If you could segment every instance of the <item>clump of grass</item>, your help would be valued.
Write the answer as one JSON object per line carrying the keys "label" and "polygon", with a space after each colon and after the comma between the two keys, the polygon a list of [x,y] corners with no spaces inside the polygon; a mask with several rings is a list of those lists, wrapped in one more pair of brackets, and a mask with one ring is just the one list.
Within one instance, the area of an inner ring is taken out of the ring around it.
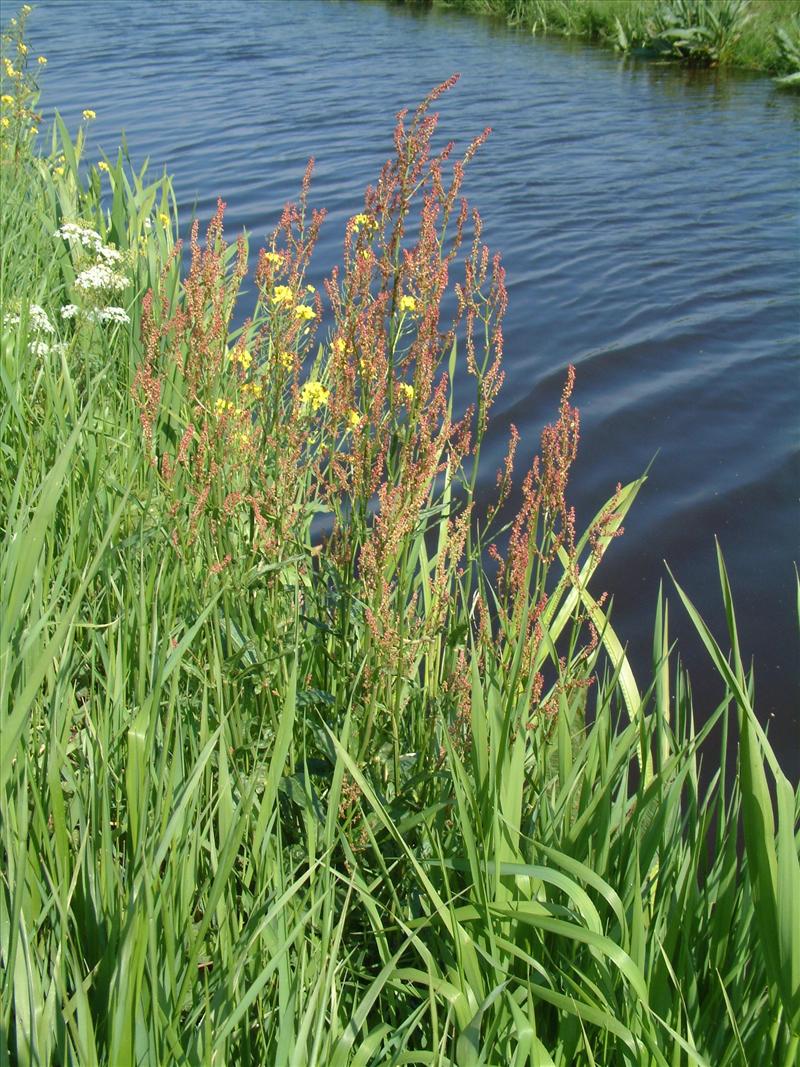
{"label": "clump of grass", "polygon": [[[350,1064],[743,1064],[762,1059],[789,1067],[798,1055],[798,799],[754,715],[752,675],[744,671],[725,568],[719,561],[731,652],[725,655],[679,588],[723,685],[717,709],[697,708],[670,641],[666,598],[657,604],[651,675],[636,679],[593,578],[642,482],[620,487],[581,533],[566,494],[580,429],[569,375],[556,419],[527,467],[511,526],[498,525],[521,444],[513,430],[493,509],[478,522],[473,495],[482,438],[502,377],[503,274],[461,192],[467,168],[485,133],[453,164],[451,148],[433,154],[434,102],[452,78],[396,124],[394,154],[345,227],[342,264],[319,286],[312,253],[323,215],[310,207],[311,173],[257,261],[257,299],[242,329],[230,328],[249,256],[245,240],[226,246],[221,203],[202,240],[193,227],[189,271],[182,271],[170,180],[150,183],[121,157],[90,163],[85,125],[74,138],[59,119],[44,155],[23,122],[0,133],[2,326],[0,334],[0,527],[0,836],[0,1062],[26,1064]],[[38,88],[24,60],[24,12],[10,32],[12,110],[35,109]],[[474,381],[473,406],[456,412],[451,380],[458,371]],[[456,284],[455,318],[443,319],[443,297]],[[722,758],[730,738],[738,756],[730,772]],[[720,767],[704,786],[701,759]],[[492,544],[497,578],[481,564]]]}
{"label": "clump of grass", "polygon": [[776,42],[780,59],[780,77],[776,78],[776,83],[785,88],[800,88],[800,14],[796,14],[789,24],[776,30]]}
{"label": "clump of grass", "polygon": [[793,20],[800,16],[800,2],[796,0],[435,0],[440,6],[504,18],[509,24],[539,32],[590,39],[625,52],[636,50],[639,55],[663,58],[670,56],[677,62],[699,65],[719,65],[757,70],[772,74],[787,75],[787,59],[782,42],[785,34],[791,37]]}
{"label": "clump of grass", "polygon": [[752,12],[746,0],[717,0],[713,4],[706,0],[663,0],[646,25],[645,46],[674,57],[689,66],[715,66],[725,62],[733,55]]}

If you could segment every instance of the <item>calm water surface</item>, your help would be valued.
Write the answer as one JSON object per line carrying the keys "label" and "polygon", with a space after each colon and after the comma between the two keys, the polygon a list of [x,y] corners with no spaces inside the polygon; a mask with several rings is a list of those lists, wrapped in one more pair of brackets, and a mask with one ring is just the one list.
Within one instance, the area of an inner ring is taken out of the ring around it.
{"label": "calm water surface", "polygon": [[[329,210],[316,260],[317,282],[339,257],[345,217],[361,209],[360,192],[390,152],[394,114],[457,70],[463,75],[457,88],[440,102],[442,134],[464,145],[487,124],[494,135],[469,170],[466,191],[483,212],[487,240],[504,254],[511,298],[506,330],[506,385],[497,406],[483,476],[490,487],[513,420],[522,432],[526,462],[537,448],[539,431],[553,413],[568,361],[576,365],[584,441],[572,491],[580,519],[588,520],[617,484],[638,476],[655,455],[651,476],[604,564],[599,585],[614,593],[614,620],[641,671],[649,662],[654,604],[667,561],[722,638],[713,538],[718,535],[730,570],[745,649],[756,659],[758,705],[788,774],[800,775],[798,633],[794,609],[793,560],[798,559],[800,462],[798,102],[759,78],[684,73],[664,66],[634,64],[587,46],[534,38],[486,21],[348,0],[249,0],[113,3],[47,1],[38,3],[29,23],[32,47],[48,56],[43,105],[57,105],[73,129],[84,107],[97,110],[91,143],[112,153],[123,129],[132,157],[173,173],[185,230],[193,210],[206,220],[219,194],[228,202],[228,232],[244,226],[260,241],[273,226],[284,202],[295,196],[308,155],[317,158],[313,201]],[[700,708],[713,708],[720,690],[673,594],[672,615]]]}

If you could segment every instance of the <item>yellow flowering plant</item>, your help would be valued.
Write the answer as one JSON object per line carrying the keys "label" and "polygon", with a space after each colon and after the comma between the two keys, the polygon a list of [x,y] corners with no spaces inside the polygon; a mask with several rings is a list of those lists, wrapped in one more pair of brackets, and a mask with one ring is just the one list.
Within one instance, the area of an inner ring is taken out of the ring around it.
{"label": "yellow flowering plant", "polygon": [[294,302],[295,295],[291,287],[286,285],[276,285],[272,294],[273,301],[277,304],[289,304]]}
{"label": "yellow flowering plant", "polygon": [[304,383],[299,392],[299,399],[301,404],[309,409],[313,415],[321,408],[327,405],[330,395],[330,391],[318,381],[311,380]]}
{"label": "yellow flowering plant", "polygon": [[230,358],[231,362],[238,365],[245,372],[249,369],[253,362],[253,356],[249,350],[242,348],[236,348],[230,354]]}

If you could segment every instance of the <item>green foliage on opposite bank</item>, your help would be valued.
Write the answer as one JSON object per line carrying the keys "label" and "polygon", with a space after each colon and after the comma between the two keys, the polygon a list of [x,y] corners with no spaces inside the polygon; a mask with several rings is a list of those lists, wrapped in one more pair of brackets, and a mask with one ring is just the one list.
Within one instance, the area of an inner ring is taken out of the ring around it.
{"label": "green foliage on opposite bank", "polygon": [[[76,137],[57,119],[47,150],[38,149],[36,62],[23,41],[24,14],[3,41],[0,241],[0,1065],[103,1067],[234,1064],[284,1067],[694,1065],[796,1064],[800,1038],[799,797],[781,771],[753,711],[753,682],[739,649],[727,577],[719,560],[730,652],[723,652],[679,589],[721,682],[719,706],[697,708],[670,641],[666,598],[656,604],[652,672],[636,678],[592,578],[641,483],[619,488],[582,535],[564,496],[579,429],[568,380],[556,422],[543,433],[539,461],[513,436],[497,495],[507,496],[515,450],[528,456],[519,509],[504,534],[497,515],[474,515],[475,470],[489,409],[500,384],[503,269],[482,247],[479,217],[460,208],[462,169],[430,155],[432,97],[396,129],[397,152],[346,227],[343,265],[327,281],[329,330],[311,344],[323,309],[308,264],[320,216],[309,209],[307,184],[250,273],[246,241],[224,246],[221,207],[182,267],[171,182],[134,171],[123,155],[93,160],[88,148],[94,100]],[[474,409],[457,413],[449,381],[456,372],[475,381]],[[442,297],[457,277],[460,348],[440,314]],[[255,293],[241,331],[229,325],[246,274]],[[481,564],[493,542],[499,576]]]}
{"label": "green foliage on opposite bank", "polygon": [[780,77],[786,85],[793,75],[800,75],[797,53],[800,48],[800,0],[404,0],[410,4],[447,8],[503,18],[510,24],[537,33],[548,33],[588,39],[625,52],[703,66],[722,65],[761,71]]}

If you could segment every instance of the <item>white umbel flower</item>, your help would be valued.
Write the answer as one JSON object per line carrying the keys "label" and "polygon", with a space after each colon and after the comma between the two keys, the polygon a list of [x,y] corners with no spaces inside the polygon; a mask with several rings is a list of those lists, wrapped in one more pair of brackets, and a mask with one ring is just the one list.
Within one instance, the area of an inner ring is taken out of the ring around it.
{"label": "white umbel flower", "polygon": [[50,354],[59,355],[63,355],[66,350],[66,344],[62,342],[49,343],[41,340],[32,340],[27,348],[30,354],[38,358],[42,358]]}
{"label": "white umbel flower", "polygon": [[50,334],[54,333],[54,328],[49,319],[47,314],[43,308],[36,304],[31,304],[29,310],[29,316],[32,327],[38,332]]}
{"label": "white umbel flower", "polygon": [[67,241],[71,244],[79,244],[85,247],[96,250],[103,244],[101,236],[93,229],[74,223],[63,223],[61,227],[54,233],[54,237],[59,237]]}
{"label": "white umbel flower", "polygon": [[[32,331],[38,333],[52,334],[55,332],[47,314],[43,308],[37,304],[30,304],[28,317],[29,325]],[[7,313],[3,318],[3,325],[10,326],[20,325],[21,317],[19,313],[13,313]]]}
{"label": "white umbel flower", "polygon": [[127,279],[123,275],[116,273],[106,263],[98,263],[80,272],[76,278],[75,283],[76,287],[85,291],[93,291],[106,290],[121,291],[128,285]]}
{"label": "white umbel flower", "polygon": [[123,308],[116,306],[110,306],[100,309],[92,309],[87,314],[88,320],[92,322],[109,323],[126,324],[130,324],[130,319],[127,313]]}
{"label": "white umbel flower", "polygon": [[101,245],[96,248],[96,253],[107,263],[118,263],[122,258],[122,254],[117,250],[104,245]]}
{"label": "white umbel flower", "polygon": [[78,306],[74,304],[66,304],[61,309],[61,317],[66,320],[74,318],[78,314],[80,310]]}

